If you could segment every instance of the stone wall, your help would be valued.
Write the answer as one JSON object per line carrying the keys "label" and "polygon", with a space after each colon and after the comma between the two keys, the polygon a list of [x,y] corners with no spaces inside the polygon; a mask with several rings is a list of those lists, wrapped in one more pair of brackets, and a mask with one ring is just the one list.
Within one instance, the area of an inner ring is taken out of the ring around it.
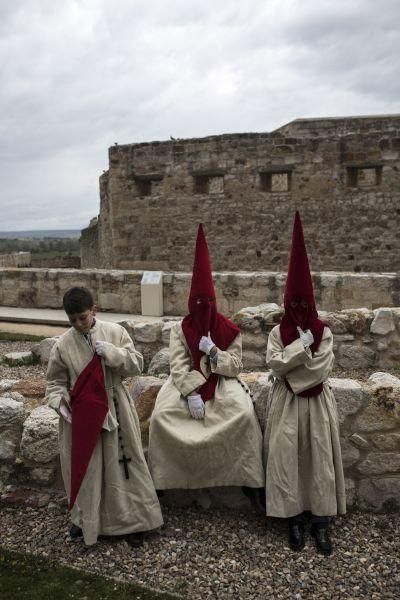
{"label": "stone wall", "polygon": [[[7,306],[45,308],[61,308],[62,295],[70,286],[83,285],[92,290],[100,310],[133,314],[141,314],[141,304],[140,283],[143,271],[106,270],[46,269],[0,269],[0,305]],[[391,274],[315,273],[313,277],[317,306],[332,311],[363,307],[374,309],[382,306],[391,307],[400,306],[400,274]],[[214,272],[215,285],[219,310],[228,316],[234,314],[245,306],[253,306],[268,302],[282,303],[286,273],[264,272]],[[182,316],[187,313],[187,302],[190,285],[191,273],[163,273],[164,314],[172,316]]]}
{"label": "stone wall", "polygon": [[[345,371],[359,371],[375,369],[400,369],[400,309],[381,308],[373,311],[365,309],[343,311],[331,313],[321,312],[320,316],[330,325],[334,338],[335,364]],[[269,333],[274,326],[279,323],[283,310],[275,304],[266,304],[242,309],[232,318],[240,327],[243,338],[243,366],[245,371],[266,369],[265,360]],[[170,330],[175,321],[163,320],[165,321],[149,323],[130,321],[120,323],[126,328],[139,351],[144,355],[146,367],[150,374],[169,373],[168,350]]]}
{"label": "stone wall", "polygon": [[97,252],[87,242],[86,229],[82,241],[82,265],[89,267],[109,267],[127,269],[187,270],[191,268],[197,223],[205,222],[214,270],[284,270],[287,265],[294,211],[300,208],[312,268],[316,270],[391,271],[400,269],[400,239],[398,235],[400,220],[400,115],[363,118],[331,119],[299,119],[271,133],[246,133],[191,139],[112,146],[109,150],[109,170],[102,176],[100,184],[100,214],[97,232]]}
{"label": "stone wall", "polygon": [[[343,460],[345,470],[348,506],[366,510],[400,511],[400,379],[384,373],[374,373],[366,384],[347,379],[331,379],[330,382],[338,404]],[[45,489],[61,488],[58,448],[58,418],[55,412],[43,404],[44,382],[0,380],[0,492],[6,485],[29,486]],[[156,397],[163,381],[154,377],[139,377],[133,384],[131,393],[136,406],[144,438],[148,430],[148,423]],[[254,396],[256,414],[264,430],[269,386],[265,373],[242,374]]]}
{"label": "stone wall", "polygon": [[0,254],[0,268],[30,267],[32,261],[30,252],[16,252],[14,253],[4,254]]}

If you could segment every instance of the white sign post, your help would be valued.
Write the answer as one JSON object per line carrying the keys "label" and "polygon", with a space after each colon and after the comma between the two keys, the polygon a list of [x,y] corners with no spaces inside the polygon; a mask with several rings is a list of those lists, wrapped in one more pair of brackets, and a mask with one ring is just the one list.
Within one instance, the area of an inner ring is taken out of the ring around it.
{"label": "white sign post", "polygon": [[147,316],[163,316],[163,283],[162,272],[156,271],[144,271],[141,282],[141,301],[142,315]]}

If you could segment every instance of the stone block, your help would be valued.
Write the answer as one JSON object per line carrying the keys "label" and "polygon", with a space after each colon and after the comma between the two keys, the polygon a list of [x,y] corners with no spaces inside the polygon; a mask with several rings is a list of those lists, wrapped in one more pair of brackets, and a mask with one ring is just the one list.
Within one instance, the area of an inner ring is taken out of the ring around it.
{"label": "stone block", "polygon": [[257,334],[245,332],[242,335],[242,345],[243,351],[247,351],[251,350],[261,352],[265,355],[267,348],[267,343],[268,339],[266,335],[261,332]]}
{"label": "stone block", "polygon": [[381,406],[378,406],[375,402],[371,402],[357,417],[354,424],[354,429],[359,432],[387,431],[388,430],[395,429],[398,425],[398,421],[391,411],[387,410]]}
{"label": "stone block", "polygon": [[148,374],[154,376],[158,375],[163,374],[169,375],[170,371],[170,357],[169,348],[163,348],[157,352],[153,357],[150,363],[148,370]]}
{"label": "stone block", "polygon": [[148,323],[135,323],[133,330],[133,340],[142,343],[153,343],[159,341],[161,337],[162,324],[160,322]]}
{"label": "stone block", "polygon": [[335,398],[337,402],[339,421],[342,425],[348,415],[354,415],[359,409],[367,404],[368,400],[364,391],[360,384],[353,380],[349,379],[329,378],[329,384],[331,385]]}
{"label": "stone block", "polygon": [[24,413],[24,407],[22,403],[7,397],[0,397],[0,427],[8,427],[11,425],[19,424],[23,421]]}
{"label": "stone block", "polygon": [[21,442],[21,454],[24,459],[36,463],[47,463],[55,459],[59,455],[58,440],[58,424],[59,418],[56,412],[48,406],[40,406],[32,411],[24,423],[23,432]]}
{"label": "stone block", "polygon": [[1,396],[3,391],[4,392],[11,390],[14,384],[16,384],[18,380],[17,380],[4,379],[0,380],[0,392]]}
{"label": "stone block", "polygon": [[349,441],[354,445],[359,448],[364,449],[368,448],[370,445],[369,441],[362,436],[356,433],[355,433],[350,436]]}
{"label": "stone block", "polygon": [[370,329],[370,333],[377,335],[386,335],[395,330],[395,325],[392,312],[390,308],[381,308],[374,310],[374,318],[371,324]]}
{"label": "stone block", "polygon": [[161,388],[165,381],[156,377],[148,376],[141,376],[135,378],[129,389],[130,395],[135,405],[139,420],[142,437],[142,441],[145,447],[148,442],[148,434],[151,415],[153,411],[157,396]]}
{"label": "stone block", "polygon": [[400,511],[400,477],[387,477],[389,478],[371,479],[364,479],[360,482],[358,491],[359,499],[358,497],[359,506],[362,510],[383,511]]}
{"label": "stone block", "polygon": [[8,430],[0,432],[0,461],[10,461],[15,460],[19,447],[20,430]]}
{"label": "stone block", "polygon": [[400,390],[400,379],[397,377],[385,372],[375,372],[368,378],[368,382],[373,390],[375,390],[383,387],[388,388],[386,387],[393,388],[398,387]]}
{"label": "stone block", "polygon": [[392,451],[399,450],[400,452],[400,432],[392,432],[394,433],[377,434],[371,435],[371,440],[375,447],[380,450]]}
{"label": "stone block", "polygon": [[40,399],[44,398],[46,389],[46,381],[43,379],[24,379],[18,381],[12,386],[12,390],[18,392],[26,398],[35,398]]}
{"label": "stone block", "polygon": [[47,338],[36,344],[32,346],[31,351],[33,355],[37,356],[42,364],[47,364],[49,361],[51,351],[58,339],[58,337],[53,337],[51,338]]}
{"label": "stone block", "polygon": [[11,366],[17,366],[27,364],[31,364],[33,360],[34,355],[30,352],[12,352],[4,355],[4,359],[7,364]]}
{"label": "stone block", "polygon": [[348,508],[352,508],[356,503],[357,499],[357,493],[355,484],[354,480],[349,478],[345,478],[346,501],[346,504]]}
{"label": "stone block", "polygon": [[244,350],[242,354],[242,358],[243,368],[246,370],[258,370],[263,367],[266,368],[266,351],[260,351],[256,352],[251,350]]}
{"label": "stone block", "polygon": [[344,369],[349,370],[361,370],[373,367],[375,364],[375,351],[371,348],[360,345],[351,345],[343,344],[339,349],[337,360],[338,364]]}
{"label": "stone block", "polygon": [[98,293],[98,304],[101,310],[118,312],[121,311],[121,299],[120,294],[116,293]]}
{"label": "stone block", "polygon": [[365,476],[374,475],[381,475],[391,473],[400,475],[400,453],[396,452],[370,452],[367,457],[367,458],[357,465],[358,472]]}
{"label": "stone block", "polygon": [[254,406],[255,412],[263,432],[265,429],[269,395],[271,384],[268,380],[268,373],[260,373],[254,372],[252,373],[241,373],[239,378],[247,384],[253,396]]}
{"label": "stone block", "polygon": [[346,468],[353,466],[360,458],[360,451],[350,443],[347,439],[341,438],[340,442],[341,446],[342,457],[343,467]]}
{"label": "stone block", "polygon": [[161,340],[164,345],[169,345],[171,329],[175,326],[177,322],[175,321],[168,321],[164,323],[163,322],[161,333]]}

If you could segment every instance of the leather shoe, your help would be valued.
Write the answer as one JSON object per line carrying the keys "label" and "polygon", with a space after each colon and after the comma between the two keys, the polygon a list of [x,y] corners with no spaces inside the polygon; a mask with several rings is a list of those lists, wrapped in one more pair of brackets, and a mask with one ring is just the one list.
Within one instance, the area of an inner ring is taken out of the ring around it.
{"label": "leather shoe", "polygon": [[78,526],[74,524],[73,524],[70,530],[70,534],[69,534],[71,539],[76,539],[80,537],[82,537],[83,533],[82,529]]}
{"label": "leather shoe", "polygon": [[137,548],[143,545],[144,539],[144,532],[137,532],[126,535],[126,539],[127,543],[133,548]]}
{"label": "leather shoe", "polygon": [[315,538],[315,542],[317,550],[322,554],[328,556],[332,554],[333,548],[332,543],[330,539],[329,532],[327,527],[319,527],[313,525],[311,528],[311,535]]}
{"label": "leather shoe", "polygon": [[305,544],[304,535],[304,528],[303,524],[299,523],[289,523],[289,545],[292,550],[299,551],[303,549]]}

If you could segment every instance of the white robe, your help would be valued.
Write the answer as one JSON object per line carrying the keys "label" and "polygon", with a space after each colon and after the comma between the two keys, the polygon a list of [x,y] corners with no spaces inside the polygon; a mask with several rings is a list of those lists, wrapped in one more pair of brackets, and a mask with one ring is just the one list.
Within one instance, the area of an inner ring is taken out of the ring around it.
{"label": "white robe", "polygon": [[[93,344],[98,340],[108,342],[105,357],[102,361],[109,404],[109,411],[104,422],[102,432],[93,453],[71,514],[73,523],[82,528],[85,542],[89,545],[96,543],[98,535],[119,535],[149,530],[161,526],[163,521],[158,500],[144,456],[136,411],[127,391],[122,383],[122,378],[139,374],[142,368],[142,356],[135,349],[131,339],[125,329],[119,325],[96,320],[94,327],[90,330]],[[48,367],[46,397],[50,406],[59,412],[61,397],[70,401],[69,393],[79,375],[92,358],[93,352],[81,334],[72,328],[61,336],[53,348]],[[70,493],[71,459],[71,425],[60,416],[59,429],[60,457],[63,479],[68,498]],[[125,475],[124,466],[119,462],[123,453],[131,459],[128,464],[129,480]],[[118,416],[115,408],[118,404]]]}
{"label": "white robe", "polygon": [[[266,503],[267,515],[277,517],[291,517],[308,510],[319,516],[328,516],[346,512],[344,479],[339,436],[339,426],[336,402],[327,380],[333,364],[333,338],[329,328],[325,328],[319,348],[312,356],[310,349],[305,349],[299,338],[284,348],[280,335],[280,328],[276,325],[269,335],[267,351],[267,364],[278,376],[271,388],[267,410],[266,429],[264,437],[264,455],[266,463]],[[298,396],[297,394],[322,382],[323,389],[320,395],[308,398]],[[290,383],[293,393],[285,386],[284,377]]]}
{"label": "white robe", "polygon": [[[205,356],[201,360],[201,373],[194,369],[191,355],[181,325],[177,324],[171,329],[170,348],[170,377],[159,392],[150,422],[148,459],[151,473],[157,489],[192,489],[222,486],[264,487],[264,472],[262,462],[262,435],[247,388],[237,380],[242,367],[241,356],[242,345],[240,333],[226,351],[219,350],[216,364]],[[190,416],[186,397],[205,382],[210,370],[219,375],[214,397],[205,402],[205,418],[197,421]]]}

